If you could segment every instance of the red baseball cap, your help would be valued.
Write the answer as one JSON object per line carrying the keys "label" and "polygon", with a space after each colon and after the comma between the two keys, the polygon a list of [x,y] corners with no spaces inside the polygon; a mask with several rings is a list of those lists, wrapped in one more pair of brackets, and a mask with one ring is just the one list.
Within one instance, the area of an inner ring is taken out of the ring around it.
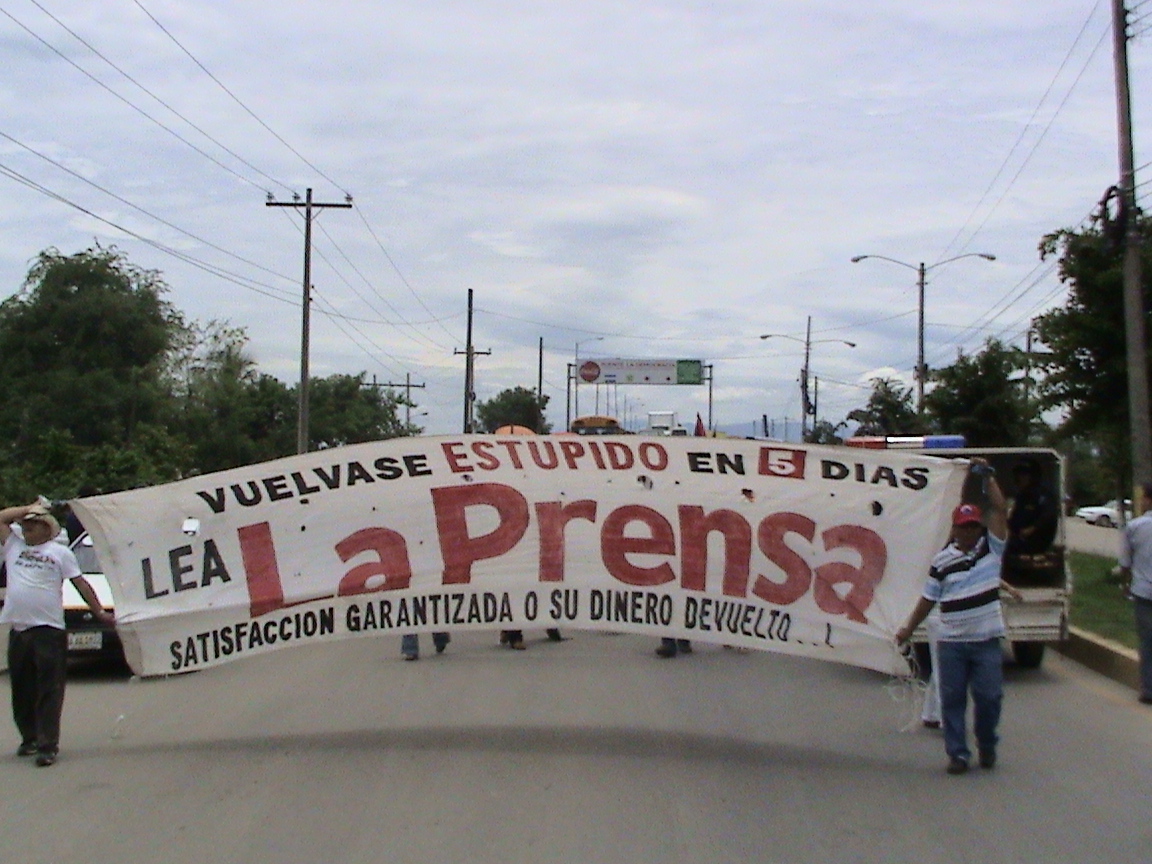
{"label": "red baseball cap", "polygon": [[982,514],[980,508],[973,504],[962,504],[954,509],[952,516],[952,522],[954,526],[976,523],[977,524],[982,524]]}

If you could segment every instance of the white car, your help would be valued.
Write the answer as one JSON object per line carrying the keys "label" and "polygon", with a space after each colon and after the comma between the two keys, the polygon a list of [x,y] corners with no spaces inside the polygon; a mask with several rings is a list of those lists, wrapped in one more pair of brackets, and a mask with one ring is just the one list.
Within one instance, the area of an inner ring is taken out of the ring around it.
{"label": "white car", "polygon": [[[68,656],[75,657],[123,658],[123,650],[115,625],[104,624],[96,620],[83,599],[72,585],[71,581],[65,579],[63,593],[65,623],[68,636]],[[111,590],[97,558],[90,536],[85,532],[73,542],[70,547],[76,556],[82,574],[89,583],[106,611],[113,611],[113,600]]]}
{"label": "white car", "polygon": [[[1116,527],[1121,523],[1117,500],[1113,499],[1102,505],[1091,506],[1079,508],[1074,515],[1085,520],[1090,524],[1103,527]],[[1132,506],[1131,501],[1126,499],[1124,503],[1124,522],[1130,521],[1132,517]]]}

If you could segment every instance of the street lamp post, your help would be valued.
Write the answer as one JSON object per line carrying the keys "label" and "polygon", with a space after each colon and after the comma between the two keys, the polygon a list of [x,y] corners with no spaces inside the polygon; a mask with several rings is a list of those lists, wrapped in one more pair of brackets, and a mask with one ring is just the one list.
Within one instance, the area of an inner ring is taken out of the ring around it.
{"label": "street lamp post", "polygon": [[915,377],[917,382],[917,414],[923,416],[924,387],[926,375],[925,350],[925,289],[927,272],[948,263],[965,258],[976,257],[995,262],[996,256],[989,253],[965,253],[927,266],[922,262],[916,265],[882,255],[868,254],[851,257],[852,263],[858,263],[866,259],[880,259],[916,271],[918,279],[918,347],[917,364]]}
{"label": "street lamp post", "polygon": [[574,351],[573,385],[574,391],[574,413],[575,417],[580,417],[578,395],[579,397],[579,377],[580,373],[579,352],[580,345],[588,342],[601,341],[605,338],[604,335],[576,341]]}
{"label": "street lamp post", "polygon": [[781,338],[804,343],[805,348],[803,365],[800,375],[800,384],[802,405],[801,441],[806,440],[808,431],[807,422],[809,416],[815,414],[815,406],[809,395],[809,379],[811,348],[812,344],[833,343],[839,343],[852,348],[856,348],[856,343],[848,340],[838,339],[824,339],[812,341],[811,336],[811,316],[807,316],[806,335],[804,339],[786,334],[763,334],[758,338],[765,340],[772,338]]}

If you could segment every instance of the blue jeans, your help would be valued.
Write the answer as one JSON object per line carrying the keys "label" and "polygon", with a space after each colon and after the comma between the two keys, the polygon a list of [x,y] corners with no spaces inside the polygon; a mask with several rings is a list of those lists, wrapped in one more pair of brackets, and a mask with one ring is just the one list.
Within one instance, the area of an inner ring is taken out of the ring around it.
{"label": "blue jeans", "polygon": [[1141,597],[1134,597],[1134,608],[1139,658],[1140,696],[1144,698],[1152,698],[1152,601]]}
{"label": "blue jeans", "polygon": [[[417,634],[406,634],[402,636],[401,651],[404,656],[408,656],[419,657],[419,638]],[[450,640],[449,633],[444,633],[434,632],[432,636],[433,643],[438,653],[442,653]]]}
{"label": "blue jeans", "polygon": [[946,752],[949,757],[969,760],[971,755],[967,744],[966,725],[967,699],[970,688],[974,705],[974,729],[978,747],[982,753],[994,754],[998,741],[997,728],[1001,712],[1002,697],[1003,659],[1000,638],[976,642],[941,641],[937,644],[938,674],[940,689],[942,722]]}

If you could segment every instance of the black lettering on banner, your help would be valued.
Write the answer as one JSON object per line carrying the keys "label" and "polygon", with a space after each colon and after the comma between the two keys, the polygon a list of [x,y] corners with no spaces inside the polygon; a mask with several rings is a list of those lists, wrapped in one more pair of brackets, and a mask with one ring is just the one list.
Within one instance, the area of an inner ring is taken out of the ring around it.
{"label": "black lettering on banner", "polygon": [[335,630],[335,610],[331,607],[296,612],[262,621],[243,621],[208,631],[198,633],[170,642],[169,651],[171,658],[170,667],[173,672],[185,671],[241,652],[246,647],[250,650],[261,646],[333,634]]}
{"label": "black lettering on banner", "polygon": [[571,621],[577,618],[579,610],[579,594],[578,589],[553,589],[550,594],[550,616],[553,621],[567,620]]}
{"label": "black lettering on banner", "polygon": [[524,616],[527,621],[535,621],[538,615],[539,599],[535,591],[530,591],[525,595],[524,602]]}

